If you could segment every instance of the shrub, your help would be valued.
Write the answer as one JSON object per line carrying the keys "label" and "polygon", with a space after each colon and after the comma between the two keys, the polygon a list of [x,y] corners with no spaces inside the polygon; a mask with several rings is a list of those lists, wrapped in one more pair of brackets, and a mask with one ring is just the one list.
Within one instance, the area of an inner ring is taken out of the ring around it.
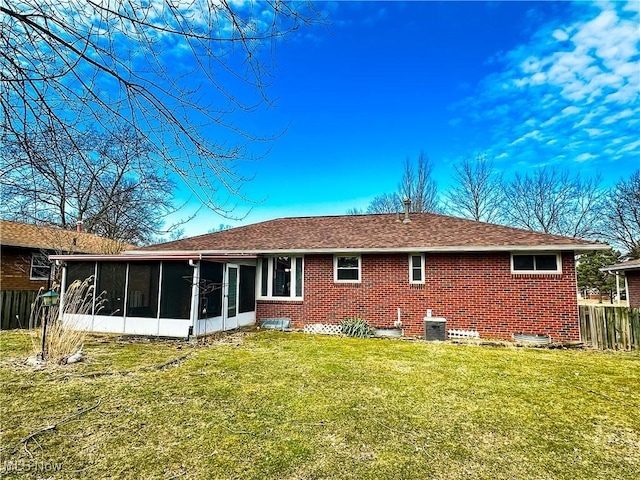
{"label": "shrub", "polygon": [[369,325],[366,320],[359,318],[353,318],[351,319],[346,319],[341,322],[342,333],[350,337],[356,337],[363,338],[368,337],[373,335],[373,329]]}

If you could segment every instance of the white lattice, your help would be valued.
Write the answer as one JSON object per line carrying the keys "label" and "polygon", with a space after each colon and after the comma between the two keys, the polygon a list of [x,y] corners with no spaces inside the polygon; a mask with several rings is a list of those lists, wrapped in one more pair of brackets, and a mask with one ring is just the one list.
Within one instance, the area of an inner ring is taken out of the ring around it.
{"label": "white lattice", "polygon": [[451,338],[480,338],[479,332],[477,331],[465,330],[448,330],[448,337]]}
{"label": "white lattice", "polygon": [[304,325],[303,330],[304,333],[324,334],[333,335],[338,335],[342,333],[342,329],[341,325],[331,324],[322,324],[318,323],[316,324],[310,324]]}

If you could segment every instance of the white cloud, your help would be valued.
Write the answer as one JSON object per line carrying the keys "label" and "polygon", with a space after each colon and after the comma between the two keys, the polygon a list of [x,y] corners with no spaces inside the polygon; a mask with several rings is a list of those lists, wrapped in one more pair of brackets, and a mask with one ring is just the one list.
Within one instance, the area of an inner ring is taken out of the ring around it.
{"label": "white cloud", "polygon": [[620,154],[621,153],[634,151],[640,148],[640,140],[635,140],[637,141],[628,143],[623,147],[619,149]]}
{"label": "white cloud", "polygon": [[585,153],[578,155],[575,159],[575,161],[581,163],[591,159],[596,158],[596,155],[594,155],[590,153]]}
{"label": "white cloud", "polygon": [[564,31],[560,29],[558,29],[554,31],[552,35],[556,40],[561,41],[559,42],[565,41],[569,38],[568,34]]}
{"label": "white cloud", "polygon": [[[640,142],[636,141],[640,114],[640,91],[639,12],[627,4],[616,3],[576,3],[569,8],[572,17],[551,19],[534,34],[529,42],[503,54],[496,60],[499,70],[485,79],[477,96],[469,100],[478,118],[486,122],[493,122],[495,149],[504,151],[506,156],[513,152],[520,158],[529,155],[531,159],[557,159],[562,155],[581,163],[608,162],[617,158],[636,165],[640,154]],[[631,135],[633,141],[621,141]],[[603,154],[608,149],[614,152]]]}

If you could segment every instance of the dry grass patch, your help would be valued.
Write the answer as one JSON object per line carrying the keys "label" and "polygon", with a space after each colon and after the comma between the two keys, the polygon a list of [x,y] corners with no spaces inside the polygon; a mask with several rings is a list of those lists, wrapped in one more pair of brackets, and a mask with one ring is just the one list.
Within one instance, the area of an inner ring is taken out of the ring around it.
{"label": "dry grass patch", "polygon": [[[350,339],[275,332],[252,333],[193,345],[175,342],[87,339],[87,363],[34,372],[16,366],[9,360],[28,353],[24,332],[1,333],[3,362],[0,366],[3,461],[14,464],[63,463],[61,471],[47,474],[56,478],[354,478],[524,479],[535,478],[638,478],[640,462],[640,356],[636,354],[484,347],[372,339]],[[31,434],[100,403],[96,407],[25,442]],[[7,478],[25,478],[23,473],[6,471]]]}

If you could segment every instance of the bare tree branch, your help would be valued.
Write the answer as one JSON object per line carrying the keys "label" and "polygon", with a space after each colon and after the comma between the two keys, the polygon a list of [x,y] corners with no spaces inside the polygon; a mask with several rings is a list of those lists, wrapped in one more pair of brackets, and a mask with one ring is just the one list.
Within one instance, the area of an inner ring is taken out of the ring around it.
{"label": "bare tree branch", "polygon": [[600,178],[582,180],[578,175],[572,176],[565,170],[544,167],[523,175],[517,173],[512,181],[505,185],[505,206],[503,213],[505,223],[518,227],[547,233],[584,238],[596,236],[603,195],[600,185]]}
{"label": "bare tree branch", "polygon": [[167,215],[176,211],[172,198],[174,185],[170,178],[158,171],[155,165],[153,148],[128,129],[124,128],[111,134],[91,131],[68,142],[63,141],[65,135],[54,131],[47,132],[35,138],[23,138],[19,144],[6,142],[0,151],[3,157],[12,159],[12,168],[2,174],[0,182],[5,199],[6,216],[13,219],[61,226],[65,228],[74,227],[77,220],[83,221],[85,231],[126,243],[145,244],[163,233],[162,226]]}
{"label": "bare tree branch", "polygon": [[205,206],[222,215],[231,216],[238,201],[246,200],[242,187],[251,177],[239,168],[239,161],[259,159],[268,150],[266,146],[279,132],[257,135],[241,127],[243,113],[250,113],[269,102],[267,93],[276,43],[302,26],[317,23],[319,17],[310,3],[290,5],[280,1],[234,2],[205,0],[152,2],[79,0],[26,0],[19,2],[0,1],[0,107],[4,116],[0,145],[18,145],[54,130],[81,157],[82,147],[72,142],[92,127],[109,136],[124,126],[143,142],[155,146],[154,168],[165,172],[186,187]]}
{"label": "bare tree branch", "polygon": [[618,248],[626,251],[628,256],[632,258],[640,258],[640,170],[636,170],[628,179],[621,180],[608,194],[602,214],[604,221],[600,234]]}
{"label": "bare tree branch", "polygon": [[433,165],[427,156],[422,151],[418,157],[417,168],[407,158],[404,164],[402,177],[396,193],[386,194],[382,194],[375,197],[367,208],[367,213],[391,213],[400,212],[404,210],[403,201],[407,198],[411,200],[410,210],[415,213],[424,212],[439,212],[438,192],[437,185],[433,177]]}
{"label": "bare tree branch", "polygon": [[473,160],[467,156],[460,164],[454,166],[453,185],[446,194],[447,208],[453,214],[478,221],[491,222],[499,222],[502,211],[504,199],[502,183],[502,178],[493,170],[493,161],[485,155],[477,155]]}

